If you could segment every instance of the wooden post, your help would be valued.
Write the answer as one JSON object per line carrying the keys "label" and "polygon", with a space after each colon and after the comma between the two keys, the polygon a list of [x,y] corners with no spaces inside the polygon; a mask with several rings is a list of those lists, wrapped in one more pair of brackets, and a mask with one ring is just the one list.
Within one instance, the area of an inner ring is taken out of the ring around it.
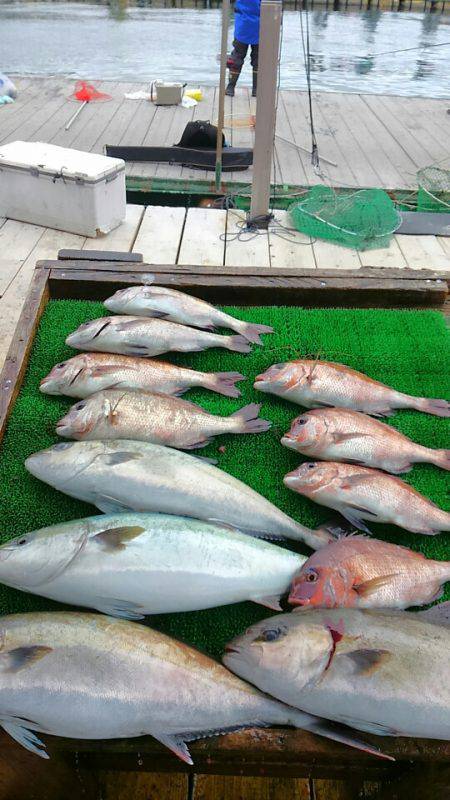
{"label": "wooden post", "polygon": [[254,152],[253,165],[253,177],[251,203],[249,221],[261,218],[257,223],[258,227],[267,227],[263,219],[268,216],[270,200],[270,185],[276,118],[276,102],[278,75],[278,65],[282,12],[282,0],[261,0],[259,51],[258,80]]}
{"label": "wooden post", "polygon": [[225,91],[228,35],[230,0],[222,0],[222,19],[221,42],[220,71],[217,133],[216,156],[215,179],[215,188],[217,193],[221,192],[222,172],[222,142],[224,122],[224,113]]}

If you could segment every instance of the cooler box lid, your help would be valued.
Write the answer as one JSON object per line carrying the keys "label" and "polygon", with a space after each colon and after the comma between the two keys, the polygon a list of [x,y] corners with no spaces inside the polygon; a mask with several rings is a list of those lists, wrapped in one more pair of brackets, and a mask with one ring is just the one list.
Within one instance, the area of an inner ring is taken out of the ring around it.
{"label": "cooler box lid", "polygon": [[39,142],[33,142],[15,141],[0,147],[0,168],[7,168],[23,170],[35,175],[43,174],[55,177],[55,176],[84,183],[96,183],[107,179],[112,180],[117,174],[125,169],[125,163],[122,159],[109,157],[101,154],[90,153]]}

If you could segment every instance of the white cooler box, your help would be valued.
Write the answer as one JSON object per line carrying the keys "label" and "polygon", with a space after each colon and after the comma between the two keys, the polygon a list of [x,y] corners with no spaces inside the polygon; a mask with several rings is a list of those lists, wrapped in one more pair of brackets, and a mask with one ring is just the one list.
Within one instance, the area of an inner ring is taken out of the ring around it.
{"label": "white cooler box", "polygon": [[126,216],[125,161],[119,159],[38,142],[27,142],[17,141],[0,147],[0,216],[92,237],[99,233],[104,234],[119,226]]}

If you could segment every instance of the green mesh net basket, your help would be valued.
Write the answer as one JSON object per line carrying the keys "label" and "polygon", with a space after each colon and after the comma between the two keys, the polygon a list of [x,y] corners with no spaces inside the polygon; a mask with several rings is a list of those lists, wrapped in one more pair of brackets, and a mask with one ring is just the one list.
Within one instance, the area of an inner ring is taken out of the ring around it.
{"label": "green mesh net basket", "polygon": [[392,235],[401,223],[401,217],[388,195],[381,189],[362,190],[349,194],[338,194],[328,186],[318,185],[311,188],[306,197],[293,203],[289,208],[291,219],[296,229],[314,238],[325,239],[337,244],[359,250],[385,247],[389,245]]}
{"label": "green mesh net basket", "polygon": [[450,211],[450,171],[436,167],[431,166],[420,170],[417,173],[418,188],[417,201],[417,211],[423,211],[438,212],[445,213]]}

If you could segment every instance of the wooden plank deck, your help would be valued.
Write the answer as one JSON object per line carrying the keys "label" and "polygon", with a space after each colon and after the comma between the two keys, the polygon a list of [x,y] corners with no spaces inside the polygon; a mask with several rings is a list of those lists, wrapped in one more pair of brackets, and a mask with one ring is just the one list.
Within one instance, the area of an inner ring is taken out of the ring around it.
{"label": "wooden plank deck", "polygon": [[305,268],[309,270],[357,270],[370,267],[428,269],[450,277],[450,240],[442,237],[396,235],[388,248],[358,252],[319,240],[312,241],[302,233],[292,232],[287,211],[276,211],[274,223],[268,231],[253,232],[244,230],[245,213],[241,211],[159,206],[127,205],[127,219],[120,227],[105,236],[94,239],[12,220],[0,221],[0,369],[3,362],[26,295],[36,260],[55,259],[59,250],[64,248],[81,249],[114,250],[142,253],[145,262],[151,265],[171,264],[196,265],[221,269],[224,265],[238,269],[257,266],[264,269],[291,268]]}
{"label": "wooden plank deck", "polygon": [[[450,161],[448,146],[450,131],[450,118],[447,113],[448,101],[442,100],[353,94],[315,93],[316,130],[320,154],[336,163],[336,167],[321,163],[327,178],[335,186],[367,187],[376,186],[392,189],[415,189],[417,170],[432,163]],[[138,145],[171,145],[178,141],[185,126],[192,119],[215,119],[217,92],[214,87],[204,87],[204,100],[194,108],[154,106],[151,102],[124,99],[125,92],[149,88],[149,84],[102,81],[95,85],[112,96],[110,102],[92,103],[86,107],[68,131],[63,128],[76,108],[75,102],[69,100],[75,82],[64,78],[18,78],[19,96],[16,103],[0,108],[0,145],[17,139],[43,141],[87,151],[101,152],[105,144]],[[306,93],[282,89],[278,104],[277,133],[286,140],[308,148],[310,140]],[[308,154],[297,150],[281,139],[276,139],[275,177],[278,184],[304,185],[317,182]],[[253,131],[248,127],[233,127],[254,111],[255,105],[248,87],[238,87],[235,98],[226,98],[225,119],[231,126],[226,131],[228,140],[235,146],[253,146]],[[132,177],[171,179],[213,179],[213,171],[190,170],[179,165],[135,163],[127,164],[127,174]],[[227,183],[251,181],[252,169],[225,175]]]}

